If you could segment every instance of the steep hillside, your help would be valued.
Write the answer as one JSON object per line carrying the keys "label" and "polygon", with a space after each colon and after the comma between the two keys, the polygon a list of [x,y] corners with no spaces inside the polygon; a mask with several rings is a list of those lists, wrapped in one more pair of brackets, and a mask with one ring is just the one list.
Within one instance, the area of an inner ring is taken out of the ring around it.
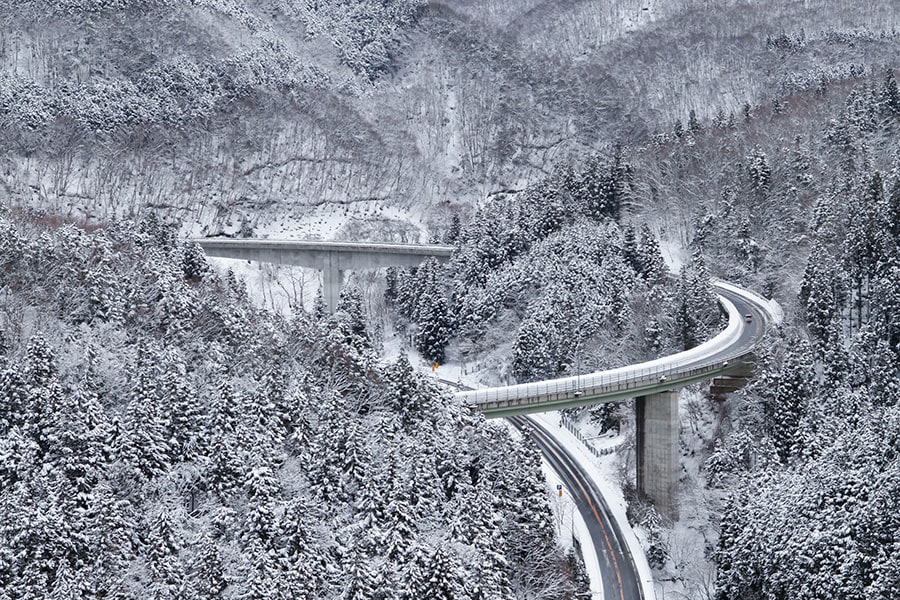
{"label": "steep hillside", "polygon": [[94,221],[153,207],[214,231],[284,221],[289,232],[315,203],[385,201],[426,213],[426,221],[449,223],[448,204],[466,206],[499,189],[519,188],[545,175],[552,165],[620,141],[632,144],[687,120],[691,110],[706,124],[720,111],[727,115],[830,82],[879,71],[895,57],[897,16],[882,3],[808,2],[801,5],[765,2],[723,2],[713,10],[704,2],[659,3],[592,1],[455,3],[271,0],[265,2],[162,0],[100,2],[35,0],[3,3],[0,32],[0,119],[6,132],[1,149],[4,188],[14,201]]}
{"label": "steep hillside", "polygon": [[896,467],[896,439],[884,429],[896,419],[900,370],[900,326],[897,319],[900,204],[900,93],[893,70],[794,96],[790,102],[750,112],[746,117],[665,135],[639,151],[633,161],[635,188],[644,191],[639,213],[658,223],[661,232],[704,254],[713,273],[774,295],[788,313],[784,324],[760,348],[756,383],[726,400],[699,396],[688,401],[683,417],[683,514],[665,539],[670,555],[656,559],[669,593],[725,600],[751,598],[891,598],[897,594],[896,558],[897,528],[891,502],[897,491],[887,483]]}
{"label": "steep hillside", "polygon": [[[403,363],[379,368],[355,291],[347,293],[339,316],[299,314],[289,321],[253,308],[235,278],[210,274],[199,254],[154,218],[161,214],[195,233],[232,233],[316,231],[323,236],[441,238],[461,248],[449,266],[391,273],[387,286],[399,328],[432,360],[451,348],[498,379],[530,379],[599,368],[695,343],[717,325],[708,295],[707,273],[750,285],[784,304],[787,322],[760,351],[759,383],[725,402],[695,396],[684,432],[684,490],[711,520],[698,522],[687,512],[670,539],[691,530],[692,553],[656,543],[653,554],[673,594],[719,598],[897,597],[896,383],[900,372],[897,226],[900,216],[899,14],[890,2],[507,0],[432,2],[413,0],[0,0],[0,190],[13,210],[2,217],[0,420],[0,587],[15,599],[57,587],[60,595],[196,591],[250,598],[268,580],[284,595],[312,588],[318,597],[365,596],[374,587],[436,597],[435,582],[458,596],[547,595],[563,565],[553,546],[532,448],[452,407]],[[679,284],[664,281],[661,255],[692,255]],[[334,226],[322,204],[342,206],[344,227]],[[524,458],[515,469],[498,460],[495,449]],[[574,594],[567,578],[555,592]],[[84,226],[48,227],[62,219]]]}
{"label": "steep hillside", "polygon": [[348,293],[335,316],[297,314],[288,320],[253,307],[236,278],[212,273],[198,248],[176,242],[173,230],[154,221],[126,222],[89,232],[3,211],[0,221],[0,596],[12,600],[35,598],[388,598],[568,598],[577,592],[568,561],[558,552],[539,455],[528,439],[513,440],[508,430],[460,408],[403,360],[381,367],[364,331],[359,298]]}

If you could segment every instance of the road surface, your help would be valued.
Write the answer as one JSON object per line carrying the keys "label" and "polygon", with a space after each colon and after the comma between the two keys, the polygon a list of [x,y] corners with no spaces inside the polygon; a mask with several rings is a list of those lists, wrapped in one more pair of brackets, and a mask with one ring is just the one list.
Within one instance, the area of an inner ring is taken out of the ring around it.
{"label": "road surface", "polygon": [[588,528],[601,568],[604,600],[644,600],[643,592],[635,564],[623,534],[614,519],[609,516],[610,512],[601,492],[590,477],[556,440],[553,436],[532,419],[524,416],[512,416],[507,419],[520,431],[529,432],[552,469],[561,477],[565,493],[570,495]]}

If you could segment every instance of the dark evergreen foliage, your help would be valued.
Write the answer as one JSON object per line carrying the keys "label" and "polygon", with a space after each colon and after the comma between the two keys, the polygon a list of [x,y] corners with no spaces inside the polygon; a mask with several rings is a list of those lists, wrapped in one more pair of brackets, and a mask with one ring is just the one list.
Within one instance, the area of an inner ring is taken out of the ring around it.
{"label": "dark evergreen foliage", "polygon": [[692,256],[691,262],[682,268],[676,298],[675,330],[684,350],[695,347],[707,339],[714,330],[720,319],[717,303],[710,284],[710,278],[702,255],[697,249]]}
{"label": "dark evergreen foliage", "polygon": [[[897,411],[900,404],[900,357],[897,344],[898,262],[894,192],[897,178],[870,167],[868,144],[879,146],[896,130],[890,101],[893,75],[889,72],[880,87],[873,85],[852,90],[837,117],[822,134],[823,163],[835,165],[833,178],[816,202],[806,207],[811,215],[811,246],[799,292],[803,331],[789,330],[766,340],[760,376],[747,395],[733,433],[718,447],[706,466],[713,482],[728,489],[730,496],[724,507],[715,558],[718,568],[715,596],[720,600],[752,598],[891,598],[898,593],[896,558],[898,523],[893,505],[897,498]],[[774,193],[775,163],[767,192]]]}
{"label": "dark evergreen foliage", "polygon": [[[0,226],[23,249],[4,263],[2,311],[28,310],[43,317],[24,319],[20,333],[9,336],[0,371],[0,593],[14,600],[36,597],[137,598],[396,598],[401,590],[423,590],[424,598],[508,597],[536,572],[553,573],[565,559],[553,548],[553,532],[536,454],[523,452],[507,432],[451,404],[404,359],[382,370],[371,357],[358,295],[346,293],[338,314],[317,320],[300,315],[288,320],[252,307],[237,279],[207,271],[186,283],[182,248],[159,222],[122,223],[87,234],[74,228],[47,229],[2,218]],[[86,305],[97,283],[87,275],[101,263],[109,266],[122,304],[118,320],[83,320],[77,309]],[[464,520],[468,534],[448,544],[443,535]],[[488,513],[472,520],[471,506],[484,504]],[[484,581],[478,593],[467,586],[476,575]],[[565,598],[571,588],[564,584],[552,597]],[[543,548],[542,552],[516,553],[525,546]],[[498,484],[490,492],[476,483],[480,481]]]}

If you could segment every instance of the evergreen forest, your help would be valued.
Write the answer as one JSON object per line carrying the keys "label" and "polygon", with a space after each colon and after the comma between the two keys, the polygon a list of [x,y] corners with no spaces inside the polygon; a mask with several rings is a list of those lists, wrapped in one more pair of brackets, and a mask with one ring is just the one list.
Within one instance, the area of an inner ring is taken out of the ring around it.
{"label": "evergreen forest", "polygon": [[[427,365],[455,364],[475,385],[507,385],[615,368],[697,347],[725,325],[710,281],[719,277],[778,301],[785,317],[755,349],[755,372],[745,387],[723,397],[696,383],[680,395],[679,518],[667,520],[635,494],[635,422],[630,401],[565,411],[572,427],[617,440],[608,457],[610,485],[621,490],[661,596],[691,600],[900,599],[900,15],[894,3],[847,0],[578,0],[0,0],[0,599],[125,599],[562,600],[590,593],[581,554],[566,543],[535,441],[454,401],[452,389],[426,374]],[[221,235],[238,238],[310,238],[446,244],[455,247],[450,260],[348,276],[335,312],[327,311],[316,275],[210,259],[190,238]],[[264,298],[285,290],[283,305]]]}

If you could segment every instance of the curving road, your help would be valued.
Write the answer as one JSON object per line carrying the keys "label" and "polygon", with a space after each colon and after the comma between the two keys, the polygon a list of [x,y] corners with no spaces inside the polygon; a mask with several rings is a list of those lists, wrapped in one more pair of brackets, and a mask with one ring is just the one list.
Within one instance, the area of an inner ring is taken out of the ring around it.
{"label": "curving road", "polygon": [[615,520],[610,518],[610,511],[602,494],[592,479],[558,441],[534,420],[524,416],[512,416],[507,419],[520,431],[529,432],[552,469],[559,475],[567,492],[572,498],[586,524],[600,564],[604,600],[643,600],[644,595],[635,563],[623,534]]}
{"label": "curving road", "polygon": [[[591,540],[581,540],[582,543],[592,543],[602,576],[603,600],[644,600],[645,598],[635,562],[618,522],[610,516],[611,512],[605,499],[593,479],[563,445],[549,432],[532,418],[525,416],[509,416],[507,421],[521,432],[530,434],[541,453],[543,458],[561,479],[586,525]],[[473,391],[470,387],[435,377],[439,381],[463,391]]]}
{"label": "curving road", "polygon": [[713,339],[692,350],[640,364],[587,375],[499,388],[460,391],[455,396],[489,417],[506,417],[519,430],[530,431],[546,460],[563,480],[587,525],[603,574],[604,600],[644,600],[644,593],[633,557],[617,522],[612,517],[604,498],[592,479],[555,439],[542,427],[522,413],[540,412],[579,405],[613,401],[683,387],[687,384],[733,374],[746,374],[755,346],[765,334],[768,326],[781,320],[780,307],[751,292],[724,282],[716,282],[719,300],[729,317],[728,327]]}
{"label": "curving road", "polygon": [[[600,372],[571,377],[501,387],[480,389],[456,394],[457,399],[490,417],[503,417],[620,400],[680,388],[689,384],[737,373],[745,374],[754,358],[753,350],[769,324],[780,321],[780,308],[752,292],[723,282],[715,282],[720,302],[729,317],[728,327],[720,334],[696,348],[659,359]],[[750,322],[744,318],[750,314]]]}

